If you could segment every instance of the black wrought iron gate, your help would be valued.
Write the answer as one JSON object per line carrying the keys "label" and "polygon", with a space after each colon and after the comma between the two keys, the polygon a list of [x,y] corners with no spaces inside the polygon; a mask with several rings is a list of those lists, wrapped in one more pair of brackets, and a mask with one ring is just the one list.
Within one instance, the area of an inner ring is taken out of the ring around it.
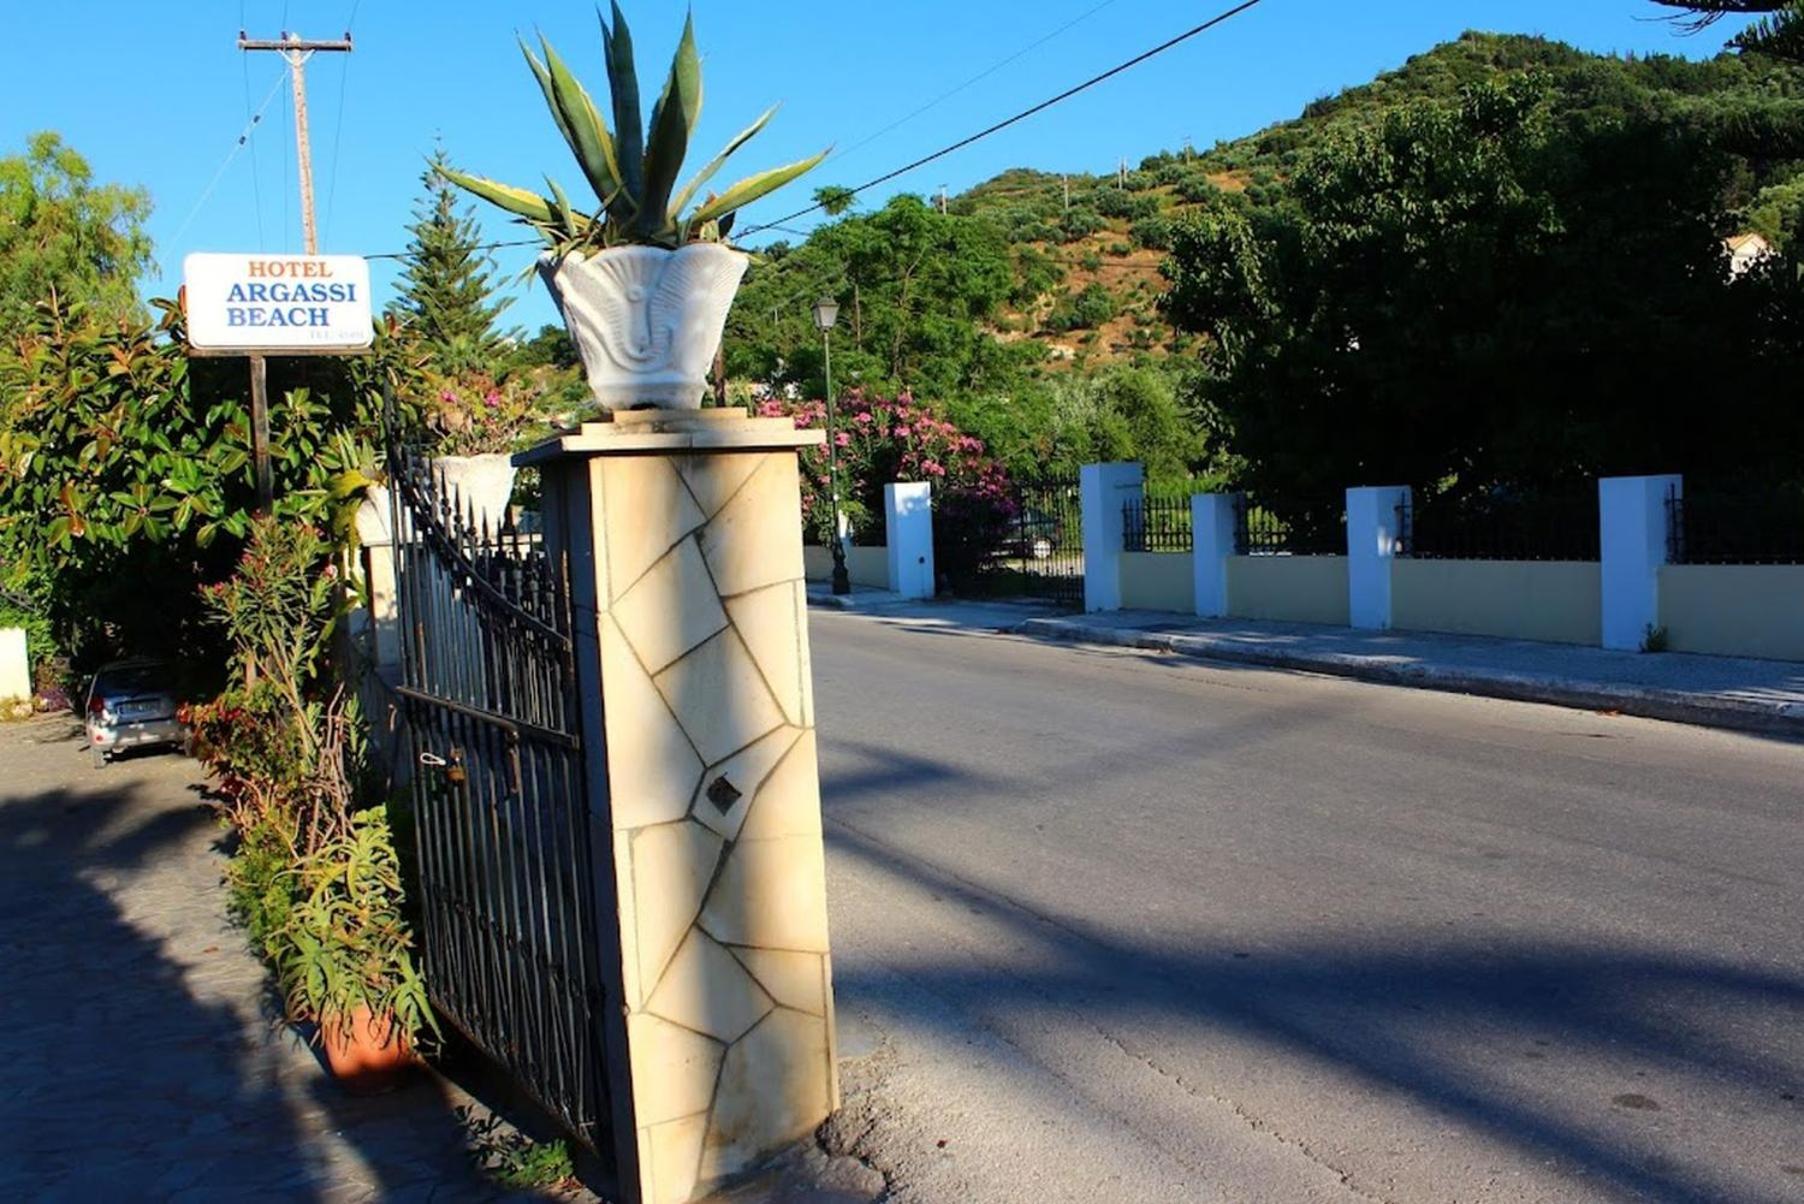
{"label": "black wrought iron gate", "polygon": [[979,591],[994,596],[1014,595],[1039,598],[1074,607],[1082,606],[1084,580],[1080,488],[1078,479],[1074,476],[1011,481],[1012,507],[1004,537],[991,553],[978,581]]}
{"label": "black wrought iron gate", "polygon": [[390,440],[390,482],[406,714],[417,764],[412,775],[419,873],[424,973],[437,1012],[492,1058],[612,1171],[610,1112],[600,1022],[607,1000],[597,954],[597,916],[564,567],[554,562],[539,539],[479,516],[413,451]]}

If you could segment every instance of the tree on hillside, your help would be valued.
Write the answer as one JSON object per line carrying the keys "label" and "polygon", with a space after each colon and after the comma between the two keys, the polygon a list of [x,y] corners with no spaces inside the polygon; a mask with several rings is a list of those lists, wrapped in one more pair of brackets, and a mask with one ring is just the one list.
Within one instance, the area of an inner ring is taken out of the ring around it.
{"label": "tree on hillside", "polygon": [[805,243],[753,269],[732,312],[726,346],[729,376],[818,390],[821,381],[820,338],[810,321],[809,306],[820,294],[839,299],[841,316],[834,344],[835,377],[842,382],[943,398],[1019,376],[1023,361],[1039,356],[1035,347],[1002,345],[982,326],[1008,298],[1017,281],[1014,257],[1000,231],[988,222],[941,213],[915,196],[900,196],[874,213],[851,216],[816,230]]}
{"label": "tree on hillside", "polygon": [[441,171],[449,164],[441,147],[436,150],[422,178],[424,194],[408,229],[411,238],[404,256],[399,296],[390,309],[408,322],[441,369],[449,374],[490,369],[501,350],[502,337],[494,324],[511,302],[511,298],[496,299],[495,263],[481,248],[481,236],[471,207],[458,208],[456,191]]}
{"label": "tree on hillside", "polygon": [[140,188],[95,183],[88,162],[53,131],[30,135],[24,154],[0,157],[0,343],[8,343],[32,322],[35,305],[54,291],[67,302],[79,303],[109,318],[120,319],[142,312],[137,295],[138,280],[151,261],[151,244],[143,228],[152,207],[148,192]]}
{"label": "tree on hillside", "polygon": [[1721,240],[1736,224],[1720,203],[1729,160],[1703,131],[1646,106],[1625,106],[1608,122],[1558,108],[1529,76],[1466,89],[1459,103],[1418,100],[1390,112],[1376,128],[1344,128],[1306,159],[1283,204],[1261,208],[1223,202],[1176,234],[1165,307],[1176,325],[1206,334],[1204,400],[1256,492],[1331,499],[1345,485],[1395,482],[1477,496],[1491,489],[1578,486],[1599,474],[1670,471],[1791,475],[1803,427],[1794,398],[1804,347],[1791,340],[1801,293],[1790,268],[1730,281]]}
{"label": "tree on hillside", "polygon": [[1757,16],[1759,20],[1730,40],[1730,45],[1742,50],[1754,51],[1797,62],[1804,62],[1804,4],[1796,0],[1652,0],[1656,4],[1684,12],[1673,16],[1690,32],[1700,31],[1729,16]]}

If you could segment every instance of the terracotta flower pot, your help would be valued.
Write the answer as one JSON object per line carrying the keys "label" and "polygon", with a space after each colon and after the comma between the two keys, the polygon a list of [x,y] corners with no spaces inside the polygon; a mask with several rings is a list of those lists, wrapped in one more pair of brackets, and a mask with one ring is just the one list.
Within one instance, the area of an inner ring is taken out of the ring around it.
{"label": "terracotta flower pot", "polygon": [[675,250],[645,246],[619,246],[588,255],[542,256],[538,265],[582,360],[594,397],[610,411],[644,405],[670,409],[699,408],[730,306],[750,260],[745,254],[716,243],[689,243]]}
{"label": "terracotta flower pot", "polygon": [[413,1054],[406,1034],[391,1015],[375,1017],[367,1007],[359,1006],[350,1017],[321,1022],[322,1043],[328,1065],[340,1087],[352,1095],[373,1095],[393,1090],[413,1063]]}

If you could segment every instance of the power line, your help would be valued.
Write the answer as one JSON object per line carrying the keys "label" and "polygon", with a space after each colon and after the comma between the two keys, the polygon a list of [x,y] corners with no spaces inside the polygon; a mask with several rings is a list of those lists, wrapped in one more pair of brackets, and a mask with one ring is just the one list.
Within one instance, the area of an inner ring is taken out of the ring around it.
{"label": "power line", "polygon": [[[257,228],[259,252],[266,249],[264,231],[261,216],[260,181],[260,169],[254,140],[250,146],[252,161],[254,212]],[[252,118],[251,96],[248,59],[241,57],[245,115],[248,125]],[[244,27],[244,0],[240,0],[240,27]]]}
{"label": "power line", "polygon": [[[1260,4],[1263,0],[1243,0],[1234,6],[1156,46],[1018,113],[936,151],[846,191],[855,195],[933,162],[1052,107],[1224,23]],[[823,208],[823,203],[818,202],[790,215],[752,227],[739,233],[742,238],[767,230],[782,229],[787,223]],[[520,239],[480,244],[473,250],[491,250],[542,244],[540,239]],[[365,255],[366,259],[400,259],[405,251]]]}
{"label": "power line", "polygon": [[[348,58],[342,61],[341,83],[333,142],[333,155],[329,180],[325,230],[326,242],[330,242],[335,199],[337,170],[340,156],[340,143],[342,131],[350,62]],[[352,8],[345,24],[345,39],[350,41],[361,0],[353,0]]]}
{"label": "power line", "polygon": [[343,60],[341,75],[341,85],[335,122],[331,165],[329,173],[328,196],[325,227],[326,242],[330,242],[335,199],[337,171],[339,160],[350,60]]}
{"label": "power line", "polygon": [[1104,0],[1097,5],[979,73],[878,130],[855,144],[832,154],[828,161],[833,161],[861,149],[1016,61],[1117,2],[1117,0]]}
{"label": "power line", "polygon": [[[268,106],[281,86],[283,79],[279,76],[254,114],[250,118],[197,200],[171,239],[171,243],[177,243],[210,197],[214,189],[239,152],[250,141]],[[259,224],[259,236],[261,242],[261,228]]]}
{"label": "power line", "polygon": [[[1054,106],[1224,23],[1259,4],[1263,0],[1243,0],[1238,4],[1172,38],[1060,93],[939,150],[848,190],[855,195],[940,159]],[[776,220],[744,231],[742,237],[749,236],[776,224],[785,224],[823,208],[821,201]]]}

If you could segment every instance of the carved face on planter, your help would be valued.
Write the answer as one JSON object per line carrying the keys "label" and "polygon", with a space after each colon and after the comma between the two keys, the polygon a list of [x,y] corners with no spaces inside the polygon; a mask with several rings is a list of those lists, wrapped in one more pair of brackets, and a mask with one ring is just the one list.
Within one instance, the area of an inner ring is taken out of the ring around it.
{"label": "carved face on planter", "polygon": [[609,410],[649,406],[673,409],[698,409],[721,338],[730,306],[749,262],[747,255],[716,243],[696,242],[674,250],[645,246],[616,247],[588,255],[541,256],[539,268],[564,318],[596,399]]}

